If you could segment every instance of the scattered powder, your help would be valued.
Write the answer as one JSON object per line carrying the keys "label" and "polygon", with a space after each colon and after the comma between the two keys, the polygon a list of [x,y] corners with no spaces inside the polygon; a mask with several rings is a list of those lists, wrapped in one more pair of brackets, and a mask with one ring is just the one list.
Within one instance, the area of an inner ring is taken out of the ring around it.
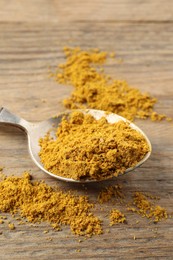
{"label": "scattered powder", "polygon": [[[1,177],[0,186],[0,212],[10,212],[12,215],[17,214],[26,221],[21,224],[25,224],[28,222],[34,223],[49,222],[54,230],[59,231],[62,225],[66,225],[70,226],[71,230],[74,234],[88,236],[103,234],[102,225],[102,221],[91,212],[91,210],[94,206],[94,204],[89,203],[87,196],[79,196],[75,195],[71,192],[64,192],[57,188],[53,188],[43,182],[31,181],[31,175],[28,173],[24,173],[22,177],[6,176]],[[122,186],[118,185],[113,186],[110,186],[101,190],[98,199],[99,203],[103,204],[113,199],[121,202],[124,209],[152,220],[156,223],[157,222],[168,218],[168,214],[166,210],[160,206],[155,204],[148,199],[148,197],[155,202],[157,197],[150,194],[140,192],[136,192],[132,195],[124,193]],[[116,208],[113,208],[105,217],[109,216],[110,226],[117,224],[126,223],[126,218],[125,214]],[[15,228],[14,224],[9,222],[8,226],[10,230],[16,229]],[[130,198],[132,207],[127,207],[127,202]],[[0,216],[1,223],[3,223],[3,219],[7,219],[7,216]],[[48,233],[48,230],[43,230],[44,234]],[[136,224],[140,223],[137,219]]]}
{"label": "scattered powder", "polygon": [[[159,197],[155,196],[152,195],[148,193],[145,195],[144,193],[140,192],[135,192],[133,195],[133,199],[131,203],[130,201],[130,205],[136,206],[134,207],[129,207],[127,203],[127,202],[129,198],[124,194],[121,186],[117,185],[114,186],[110,186],[104,189],[99,193],[98,200],[100,203],[104,203],[114,198],[114,197],[118,198],[121,203],[123,203],[124,206],[127,210],[140,215],[149,219],[152,219],[155,223],[163,219],[167,219],[168,218],[168,214],[165,208],[162,207],[158,205],[156,205],[148,199],[148,197],[152,200],[158,200]],[[136,224],[140,223],[136,220]]]}
{"label": "scattered powder", "polygon": [[114,185],[114,186],[107,187],[102,190],[99,194],[98,199],[99,203],[101,203],[101,204],[109,201],[113,198],[116,197],[120,199],[120,200],[124,199],[124,195],[122,191],[122,186],[118,185]]}
{"label": "scattered powder", "polygon": [[101,119],[97,120],[91,115],[75,111],[68,118],[64,117],[57,129],[56,135],[56,139],[54,139],[48,134],[43,138],[40,139],[40,145],[41,147],[39,155],[43,164],[45,169],[57,175],[78,180],[85,179],[95,179],[100,180],[123,174],[125,170],[136,165],[147,153],[150,149],[145,139],[142,134],[131,128],[127,122],[121,121],[114,123],[108,123],[106,118],[102,117]]}
{"label": "scattered powder", "polygon": [[119,114],[132,121],[136,118],[140,118],[145,119],[149,117],[154,121],[166,118],[166,115],[160,115],[154,111],[153,112],[154,105],[157,101],[156,98],[152,98],[148,93],[141,93],[141,91],[133,87],[129,86],[127,82],[123,80],[116,80],[112,78],[104,72],[103,67],[101,67],[112,54],[95,49],[88,51],[81,50],[80,48],[73,48],[65,47],[64,51],[66,58],[66,62],[59,65],[57,71],[54,73],[50,73],[50,76],[54,77],[57,82],[61,84],[68,84],[73,85],[74,89],[70,97],[64,100],[64,105],[68,108],[72,109],[81,108],[91,108],[103,110]]}
{"label": "scattered powder", "polygon": [[59,225],[60,224],[55,223],[50,226],[52,226],[54,230],[60,231],[61,229]]}
{"label": "scattered powder", "polygon": [[20,225],[24,225],[26,223],[24,221],[20,221],[19,224]]}
{"label": "scattered powder", "polygon": [[143,193],[146,197],[152,200],[156,200],[159,201],[160,199],[160,197],[152,194],[148,192],[144,192],[146,193]]}
{"label": "scattered powder", "polygon": [[10,230],[14,230],[15,228],[14,224],[13,223],[9,223],[8,226]]}
{"label": "scattered powder", "polygon": [[[31,182],[31,177],[27,172],[21,177],[5,177],[0,183],[0,211],[5,212],[9,212],[13,214],[18,212],[22,217],[26,217],[29,222],[37,222],[39,223],[43,221],[49,222],[56,225],[69,225],[73,233],[79,235],[87,235],[89,236],[103,233],[102,232],[101,223],[100,219],[92,214],[90,210],[95,206],[89,203],[86,196],[76,196],[68,192],[64,192],[60,190],[55,190],[43,182]],[[13,224],[9,224],[9,228],[13,229]]]}
{"label": "scattered powder", "polygon": [[124,214],[118,210],[117,209],[113,209],[112,211],[111,209],[110,218],[110,226],[114,226],[112,225],[120,223],[124,223],[126,222],[126,218]]}
{"label": "scattered powder", "polygon": [[49,237],[47,238],[46,239],[46,240],[51,241],[54,239],[50,237]]}
{"label": "scattered powder", "polygon": [[157,205],[153,205],[153,203],[151,203],[143,193],[139,192],[135,192],[133,199],[133,204],[138,208],[137,213],[141,214],[141,215],[146,217],[149,218],[154,218],[154,222],[157,222],[163,219],[167,219],[168,217],[166,210],[162,207]]}
{"label": "scattered powder", "polygon": [[[90,116],[84,116],[81,114],[73,114],[69,122],[65,117],[57,131],[58,139],[54,140],[48,135],[40,140],[41,149],[40,156],[46,168],[54,173],[64,174],[68,168],[68,174],[72,169],[73,175],[68,177],[79,179],[91,177],[100,179],[101,174],[103,178],[107,173],[115,175],[121,173],[147,152],[148,148],[143,144],[126,147],[122,142],[120,136],[118,136],[120,147],[115,144],[115,134],[112,130],[114,125],[108,125],[105,119],[96,121]],[[169,121],[173,120],[157,113],[153,109],[157,100],[148,94],[141,93],[139,90],[129,86],[127,82],[120,80],[115,80],[104,72],[103,66],[109,56],[114,58],[115,54],[113,53],[102,52],[97,49],[89,51],[84,51],[79,48],[63,48],[66,55],[66,63],[60,64],[56,73],[50,74],[61,84],[71,84],[74,88],[70,98],[64,100],[64,105],[68,108],[94,108],[116,113],[125,117],[130,120],[137,118],[145,119],[149,117],[152,121],[161,120],[165,118]],[[60,230],[61,225],[69,225],[73,234],[90,236],[102,233],[102,223],[100,219],[94,215],[90,210],[95,206],[88,202],[87,196],[78,196],[74,195],[70,192],[64,192],[60,190],[55,190],[43,182],[32,182],[30,174],[26,173],[21,177],[4,177],[0,183],[0,211],[13,214],[17,213],[26,218],[29,222],[38,223],[45,221],[50,223],[54,229]],[[147,218],[152,219],[156,222],[168,218],[167,211],[159,205],[155,205],[147,198],[154,199],[153,195],[149,196],[140,192],[135,192],[133,199],[133,207],[128,209]],[[122,201],[126,199],[121,186],[115,185],[104,189],[100,193],[98,199],[101,204],[109,201],[113,198],[117,198]],[[111,226],[118,223],[122,223],[126,222],[126,218],[124,214],[116,209],[112,209],[109,216]],[[120,122],[116,126],[121,134],[122,130],[126,130],[130,131],[127,124]],[[14,223],[8,223],[9,230],[15,229]],[[135,136],[133,132],[132,137],[141,142],[141,136]],[[0,223],[2,224],[6,216],[0,216]],[[129,148],[129,154],[124,155],[124,149]],[[25,224],[26,222],[20,220],[20,224]],[[129,144],[129,136],[125,142]],[[121,151],[123,146],[123,162]],[[52,241],[51,237],[45,239]],[[118,164],[123,165],[123,170]],[[76,164],[71,163],[75,159]],[[1,173],[4,167],[0,167]],[[146,149],[140,150],[142,146]],[[53,151],[58,155],[54,156]],[[136,220],[136,225],[140,222]],[[48,233],[46,229],[43,233]],[[80,248],[76,250],[80,253]],[[41,101],[45,103],[46,99]],[[78,139],[79,134],[82,136]]]}

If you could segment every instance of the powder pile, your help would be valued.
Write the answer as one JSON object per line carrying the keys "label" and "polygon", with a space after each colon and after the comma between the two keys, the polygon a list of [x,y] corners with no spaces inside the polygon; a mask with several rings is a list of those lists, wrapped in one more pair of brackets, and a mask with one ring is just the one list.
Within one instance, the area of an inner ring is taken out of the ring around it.
{"label": "powder pile", "polygon": [[128,122],[121,121],[110,124],[105,117],[97,120],[92,116],[88,114],[84,114],[79,111],[74,111],[68,118],[64,117],[60,125],[58,126],[56,134],[56,139],[51,138],[49,134],[40,139],[40,145],[41,147],[39,155],[43,164],[45,169],[57,175],[77,180],[86,179],[93,179],[100,180],[123,174],[125,170],[136,165],[147,153],[150,149],[143,136],[138,132],[130,127]]}
{"label": "powder pile", "polygon": [[[2,177],[0,183],[0,211],[11,213],[14,218],[19,221],[19,224],[25,224],[25,218],[28,222],[35,223],[48,222],[56,230],[61,230],[62,225],[66,225],[70,226],[72,232],[77,235],[82,235],[90,237],[93,235],[98,235],[103,233],[102,225],[102,221],[91,212],[92,209],[96,203],[93,204],[89,203],[87,196],[75,195],[71,191],[65,192],[57,188],[53,188],[43,182],[32,181],[30,173],[25,173],[20,177],[16,177],[12,176],[8,177]],[[105,203],[111,199],[111,193],[113,199],[119,200],[122,202],[122,196],[124,199],[121,205],[122,208],[124,204],[124,210],[128,210],[135,214],[141,215],[156,222],[167,218],[168,216],[167,211],[163,208],[150,202],[142,192],[135,192],[134,197],[125,194],[119,184],[102,189],[98,198],[102,198],[103,194],[109,194],[106,201],[101,200],[100,203]],[[112,226],[116,224],[120,224],[127,223],[127,219],[124,213],[114,207],[109,211],[109,225]],[[8,228],[12,230],[16,229],[15,225],[8,221]],[[0,223],[3,224],[7,217],[5,216],[0,216]],[[128,208],[127,202],[130,197],[132,207]],[[47,230],[42,233],[48,233]],[[149,197],[153,198],[155,197],[151,196]]]}
{"label": "powder pile", "polygon": [[68,108],[72,109],[81,108],[90,108],[103,110],[119,114],[132,121],[136,118],[140,118],[145,119],[149,117],[154,121],[161,120],[166,117],[155,112],[154,113],[153,107],[157,100],[146,93],[142,93],[137,89],[128,85],[127,81],[119,80],[115,80],[105,73],[103,67],[101,67],[106,61],[108,56],[110,56],[107,52],[103,52],[96,49],[88,51],[81,50],[80,48],[73,48],[65,47],[64,50],[66,57],[66,61],[64,64],[60,64],[56,72],[51,74],[59,84],[68,84],[73,85],[74,89],[70,97],[64,100],[64,105]]}
{"label": "powder pile", "polygon": [[162,219],[167,219],[167,213],[165,209],[158,205],[153,205],[153,203],[151,203],[143,193],[139,192],[135,192],[133,200],[134,201],[133,203],[138,209],[139,210],[133,209],[131,209],[144,216],[151,219],[154,218],[154,222],[157,222],[161,220]]}
{"label": "powder pile", "polygon": [[[86,196],[76,196],[68,192],[64,192],[60,190],[56,190],[52,188],[43,182],[31,182],[31,177],[27,172],[21,177],[5,177],[0,183],[0,211],[5,212],[9,212],[13,214],[17,213],[26,218],[30,222],[40,222],[45,221],[51,223],[55,228],[59,229],[59,225],[69,225],[73,233],[79,235],[87,235],[89,236],[103,233],[102,232],[101,223],[100,219],[93,215],[90,210],[95,206],[89,203]],[[9,228],[14,229],[12,223]]]}
{"label": "powder pile", "polygon": [[110,218],[110,226],[114,226],[112,225],[120,223],[124,223],[126,222],[126,218],[124,214],[118,210],[117,209],[113,209],[112,211],[111,209]]}

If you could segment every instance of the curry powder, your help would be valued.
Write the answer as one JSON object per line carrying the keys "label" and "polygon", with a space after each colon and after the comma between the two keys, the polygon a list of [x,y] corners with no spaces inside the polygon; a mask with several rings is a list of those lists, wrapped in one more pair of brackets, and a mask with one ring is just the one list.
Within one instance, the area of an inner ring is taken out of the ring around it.
{"label": "curry powder", "polygon": [[138,208],[137,213],[142,215],[148,218],[153,218],[155,223],[163,219],[167,219],[168,218],[167,211],[162,207],[158,205],[153,205],[142,192],[135,192],[133,198],[133,204]]}
{"label": "curry powder", "polygon": [[122,223],[126,223],[126,218],[125,216],[122,212],[117,209],[112,209],[110,213],[110,226],[113,226],[115,224]]}
{"label": "curry powder", "polygon": [[[54,189],[49,186],[43,182],[31,181],[31,176],[29,173],[25,173],[22,177],[13,177],[15,176],[6,177],[0,181],[0,212],[9,212],[13,214],[17,213],[26,218],[30,222],[39,222],[45,221],[51,223],[54,228],[59,228],[60,225],[69,225],[73,233],[79,235],[85,235],[89,236],[98,234],[102,234],[101,220],[92,213],[91,210],[94,206],[94,205],[88,202],[88,198],[85,196],[77,196],[69,192],[64,192],[58,189]],[[9,228],[13,229],[12,223],[11,225],[10,223]]]}
{"label": "curry powder", "polygon": [[51,71],[50,76],[54,77],[57,82],[61,84],[68,84],[73,85],[74,89],[70,97],[63,101],[65,107],[72,109],[81,108],[89,108],[103,110],[116,113],[132,121],[136,118],[145,119],[149,117],[154,121],[166,118],[165,115],[154,112],[154,105],[157,101],[157,99],[152,97],[146,93],[142,93],[140,90],[130,86],[126,81],[114,79],[105,73],[103,67],[108,57],[110,57],[109,53],[101,51],[97,49],[89,50],[88,51],[82,50],[79,47],[75,48],[65,47],[64,51],[66,58],[66,62],[59,65],[57,71],[53,73]]}
{"label": "curry powder", "polygon": [[[118,185],[112,185],[114,186],[109,186],[100,191],[98,198],[99,203],[103,204],[111,200],[112,201],[116,199],[116,202],[119,201],[121,205],[123,205],[125,209],[132,212],[142,216],[143,217],[153,220],[154,224],[164,219],[168,219],[168,214],[167,210],[159,205],[157,205],[150,200],[158,200],[159,197],[148,194],[138,191],[132,193],[132,196],[130,196],[130,203],[128,203],[129,196],[124,192],[122,186]],[[117,209],[113,209],[110,213],[110,225],[112,225],[118,223],[122,223],[126,222],[126,218],[124,214],[118,210]],[[131,205],[131,207],[128,206]]]}
{"label": "curry powder", "polygon": [[150,149],[142,134],[131,128],[127,122],[121,121],[109,124],[105,116],[98,120],[97,120],[92,116],[88,114],[84,114],[79,111],[74,111],[68,118],[64,117],[57,129],[56,135],[56,139],[54,139],[48,134],[44,137],[40,139],[40,144],[41,148],[39,154],[41,161],[46,169],[51,172],[60,176],[77,180],[88,179],[93,179],[100,180],[119,175],[124,173],[126,169],[135,166],[146,154]]}

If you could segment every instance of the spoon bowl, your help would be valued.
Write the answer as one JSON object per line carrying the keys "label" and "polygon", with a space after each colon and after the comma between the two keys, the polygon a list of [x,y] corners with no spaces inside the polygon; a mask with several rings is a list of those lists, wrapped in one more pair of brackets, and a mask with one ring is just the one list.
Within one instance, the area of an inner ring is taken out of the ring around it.
{"label": "spoon bowl", "polygon": [[[94,182],[99,180],[90,179],[82,180],[77,180],[56,175],[46,170],[40,160],[39,154],[40,148],[39,143],[39,139],[47,134],[48,131],[51,131],[52,136],[54,133],[54,129],[58,127],[61,122],[63,115],[68,115],[72,112],[70,111],[62,113],[57,116],[41,122],[36,123],[32,123],[25,120],[13,114],[4,108],[0,108],[0,124],[9,124],[20,128],[26,132],[28,139],[28,146],[31,157],[35,164],[43,171],[53,177],[60,180],[70,182],[77,182],[79,183]],[[144,156],[142,160],[138,162],[135,166],[126,169],[125,173],[129,172],[133,170],[143,164],[149,157],[151,153],[152,147],[151,149],[151,144],[148,138],[142,130],[134,124],[129,121],[123,117],[116,114],[110,113],[109,114],[104,111],[91,109],[84,110],[80,110],[85,114],[89,114],[93,116],[97,121],[102,117],[106,117],[108,123],[113,123],[117,122],[121,120],[130,124],[129,126],[142,134],[146,141],[149,147],[149,152]]]}

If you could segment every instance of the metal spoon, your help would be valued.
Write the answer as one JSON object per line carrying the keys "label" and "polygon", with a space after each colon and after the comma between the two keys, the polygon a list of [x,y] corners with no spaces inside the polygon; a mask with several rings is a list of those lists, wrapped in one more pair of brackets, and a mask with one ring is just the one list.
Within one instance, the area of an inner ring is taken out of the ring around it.
{"label": "metal spoon", "polygon": [[[39,139],[45,135],[52,127],[56,127],[57,128],[61,121],[63,116],[66,114],[70,114],[71,112],[62,113],[56,117],[53,117],[45,121],[34,123],[29,122],[13,114],[6,109],[4,108],[0,108],[0,124],[9,124],[17,127],[23,130],[27,133],[29,150],[31,157],[37,166],[43,171],[53,177],[63,181],[74,182],[93,182],[98,180],[82,180],[82,181],[69,178],[62,177],[54,174],[46,170],[40,160],[40,158],[38,154],[40,150],[39,141]],[[107,115],[105,111],[90,109],[86,110],[81,110],[84,114],[88,113],[98,120],[102,117],[106,117],[109,123],[113,123],[122,120],[126,122],[129,122],[128,120],[116,114],[108,114]],[[136,130],[142,134],[148,144],[150,150],[144,157],[144,158],[133,167],[126,169],[125,173],[126,173],[133,170],[138,167],[146,161],[149,157],[151,153],[151,144],[149,140],[143,131],[134,124],[130,123],[130,127]]]}

